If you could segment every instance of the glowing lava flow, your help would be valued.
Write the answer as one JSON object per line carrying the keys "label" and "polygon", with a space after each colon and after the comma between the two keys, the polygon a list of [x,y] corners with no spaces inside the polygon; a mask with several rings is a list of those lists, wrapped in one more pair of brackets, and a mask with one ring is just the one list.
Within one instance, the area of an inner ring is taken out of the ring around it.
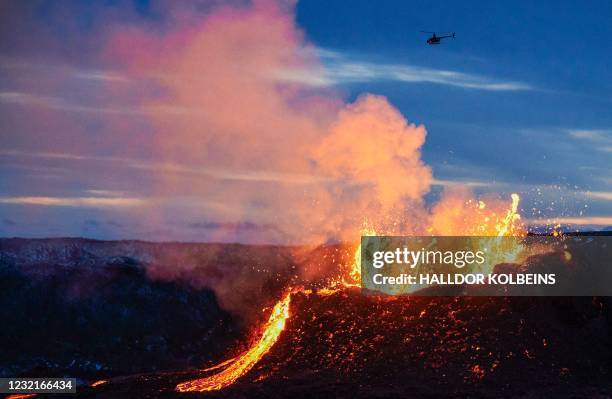
{"label": "glowing lava flow", "polygon": [[[247,351],[241,355],[228,360],[202,371],[222,370],[217,373],[203,378],[187,381],[177,385],[176,390],[180,392],[199,392],[219,390],[229,386],[252,369],[255,365],[272,347],[277,341],[285,326],[286,321],[289,317],[289,309],[292,293],[299,292],[311,293],[313,291],[295,287],[290,289],[287,293],[274,307],[268,321],[264,326],[261,338]],[[347,279],[343,278],[332,282],[328,287],[317,290],[318,295],[325,295],[333,293],[341,289],[360,286],[361,272],[360,266],[361,248],[361,243],[355,252],[353,265],[349,271]],[[516,194],[512,194],[512,205],[505,217],[494,226],[498,237],[519,234],[514,223],[520,219],[518,212],[519,196]],[[361,236],[374,236],[378,233],[370,226],[364,226],[361,232]]]}
{"label": "glowing lava flow", "polygon": [[263,329],[262,335],[258,342],[243,354],[229,361],[224,362],[226,367],[221,371],[211,376],[182,383],[176,386],[176,390],[180,392],[218,390],[232,384],[239,378],[245,374],[268,352],[278,339],[285,326],[285,323],[289,316],[289,309],[291,297],[291,290],[274,307],[269,319]]}

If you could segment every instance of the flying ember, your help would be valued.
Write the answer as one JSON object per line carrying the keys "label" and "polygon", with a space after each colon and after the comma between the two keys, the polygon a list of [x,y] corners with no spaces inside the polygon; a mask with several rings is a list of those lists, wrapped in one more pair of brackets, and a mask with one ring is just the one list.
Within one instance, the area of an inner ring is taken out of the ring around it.
{"label": "flying ember", "polygon": [[[268,320],[263,327],[261,336],[247,352],[209,368],[203,371],[222,370],[215,374],[202,378],[184,382],[177,385],[176,390],[180,392],[200,392],[218,390],[227,387],[246,374],[267,354],[277,341],[285,326],[286,322],[290,315],[289,309],[292,293],[303,292],[313,292],[300,287],[292,287],[275,305]],[[518,208],[520,197],[516,194],[512,194],[512,204],[504,217],[494,221],[495,231],[488,230],[490,216],[485,216],[483,220],[475,220],[476,225],[473,231],[477,231],[484,235],[491,235],[499,237],[513,235],[523,235],[523,230],[516,224],[520,219]],[[324,295],[352,287],[359,287],[361,276],[361,244],[355,251],[353,263],[345,276],[332,281],[328,286],[318,290],[317,294]],[[500,247],[499,250],[503,252],[499,259],[515,258],[522,249],[518,247],[509,249]],[[373,236],[378,233],[374,228],[368,225],[362,229],[361,236]],[[486,206],[481,200],[477,206],[480,210]]]}

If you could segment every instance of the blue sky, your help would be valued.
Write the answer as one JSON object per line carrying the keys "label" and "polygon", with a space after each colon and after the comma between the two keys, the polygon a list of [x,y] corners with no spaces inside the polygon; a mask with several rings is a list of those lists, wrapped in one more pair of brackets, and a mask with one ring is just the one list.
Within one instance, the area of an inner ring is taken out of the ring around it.
{"label": "blue sky", "polygon": [[[548,218],[581,227],[598,229],[612,225],[612,74],[608,64],[612,48],[612,2],[514,2],[350,1],[300,1],[295,7],[295,21],[324,67],[315,71],[292,71],[287,77],[315,90],[335,90],[348,102],[367,92],[384,95],[410,122],[425,125],[429,134],[423,149],[423,161],[432,167],[436,181],[426,199],[434,202],[443,186],[467,185],[477,193],[522,194],[522,215],[537,224]],[[125,80],[120,64],[99,55],[114,26],[135,26],[161,32],[173,31],[179,23],[188,25],[214,11],[221,2],[132,2],[112,1],[87,4],[80,2],[14,2],[0,5],[0,167],[0,236],[85,236],[97,238],[156,238],[156,232],[132,220],[136,214],[146,218],[146,212],[133,210],[154,194],[155,178],[149,174],[156,156],[154,148],[148,145],[150,124],[140,109],[130,108],[132,97],[154,89],[145,80],[133,83],[128,93],[115,98],[115,86]],[[119,124],[135,134],[128,140],[145,144],[127,152],[123,143],[102,139],[112,124],[107,116],[124,115]],[[426,46],[427,35],[419,30],[454,31],[457,37],[438,46]],[[216,225],[227,221],[233,231],[252,230],[251,220],[218,220],[208,214],[201,223]],[[194,218],[191,213],[176,222],[176,231]],[[182,196],[167,207],[181,214]],[[192,239],[189,233],[177,233],[176,239]],[[67,130],[83,131],[72,136]]]}
{"label": "blue sky", "polygon": [[[424,159],[434,167],[436,177],[442,180],[498,181],[502,190],[519,190],[528,201],[549,203],[556,198],[560,207],[549,211],[577,215],[586,204],[588,215],[610,215],[612,208],[610,191],[612,186],[612,71],[609,67],[609,56],[612,52],[612,4],[603,1],[586,4],[568,1],[551,3],[524,1],[510,2],[353,1],[348,8],[344,1],[298,3],[297,21],[318,46],[343,55],[353,63],[367,63],[379,76],[370,80],[365,77],[342,83],[350,96],[366,91],[384,94],[412,121],[425,124],[430,132],[424,151]],[[434,47],[423,45],[427,36],[419,30],[456,31],[457,38]],[[422,68],[420,81],[405,81],[379,70],[389,64],[396,70]],[[438,71],[450,71],[466,75],[474,79],[450,77],[447,82],[436,83],[428,82]],[[483,83],[474,87],[462,87],[462,81]],[[598,193],[584,196],[581,191],[593,191]],[[559,204],[561,190],[564,204]]]}

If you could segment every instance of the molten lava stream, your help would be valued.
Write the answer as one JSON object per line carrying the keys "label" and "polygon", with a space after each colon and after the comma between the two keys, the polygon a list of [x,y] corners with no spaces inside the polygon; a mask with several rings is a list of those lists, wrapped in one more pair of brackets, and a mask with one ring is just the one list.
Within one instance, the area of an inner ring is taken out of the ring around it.
{"label": "molten lava stream", "polygon": [[275,344],[284,328],[289,315],[289,309],[292,291],[289,291],[274,307],[269,319],[263,328],[263,332],[261,338],[245,353],[209,369],[215,369],[225,367],[222,371],[207,377],[199,379],[184,382],[176,386],[176,390],[180,392],[199,391],[199,392],[206,391],[218,390],[232,384],[239,378],[247,373],[271,348]]}
{"label": "molten lava stream", "polygon": [[[230,385],[251,370],[255,365],[271,348],[277,341],[285,326],[286,321],[289,317],[289,308],[292,293],[298,291],[308,293],[313,291],[293,287],[287,293],[274,307],[267,323],[263,327],[262,337],[247,351],[243,354],[220,363],[202,371],[222,370],[217,373],[204,378],[184,382],[176,386],[176,390],[180,392],[220,390]],[[360,266],[361,262],[361,243],[355,253],[352,268],[348,272],[348,278],[341,278],[332,282],[329,286],[317,290],[318,295],[328,295],[343,289],[360,286],[361,272]],[[525,234],[515,224],[520,218],[518,208],[520,197],[516,194],[512,194],[512,204],[505,217],[497,222],[495,226],[495,234],[489,233],[498,237],[520,235]],[[503,255],[503,261],[508,261],[508,256],[514,258],[523,247],[519,246],[510,250],[495,246]],[[378,234],[375,229],[366,226],[361,232],[361,236],[374,236]]]}

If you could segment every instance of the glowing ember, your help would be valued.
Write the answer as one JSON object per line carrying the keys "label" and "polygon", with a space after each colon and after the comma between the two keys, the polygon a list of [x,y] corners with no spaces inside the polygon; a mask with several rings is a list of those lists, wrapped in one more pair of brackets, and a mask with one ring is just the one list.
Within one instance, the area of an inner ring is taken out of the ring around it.
{"label": "glowing ember", "polygon": [[518,194],[514,193],[511,195],[512,201],[511,207],[508,211],[504,219],[498,222],[496,226],[498,240],[492,243],[491,257],[488,264],[491,269],[498,263],[507,262],[516,262],[525,249],[525,246],[517,240],[501,240],[500,237],[514,236],[523,237],[525,233],[523,226],[517,224],[520,219],[518,208],[520,198]]}
{"label": "glowing ember", "polygon": [[[356,287],[360,286],[361,278],[361,242],[355,252],[354,257],[354,261],[348,276],[348,281],[345,279],[342,280],[342,285],[346,287]],[[361,231],[361,236],[375,236],[378,234],[374,228],[370,227],[365,223]]]}
{"label": "glowing ember", "polygon": [[[263,332],[261,338],[245,353],[204,370],[204,372],[216,370],[222,370],[217,373],[204,378],[184,382],[176,386],[176,390],[180,392],[220,390],[230,385],[251,370],[255,365],[272,347],[278,339],[285,326],[286,321],[289,317],[289,308],[292,293],[298,291],[309,294],[314,291],[301,288],[292,288],[274,307],[268,321],[262,328]],[[503,219],[498,220],[487,215],[481,215],[483,219],[474,219],[475,225],[470,227],[469,231],[476,232],[480,235],[494,235],[491,239],[501,243],[496,247],[496,253],[499,249],[499,261],[509,261],[515,258],[522,249],[521,245],[513,244],[511,248],[502,248],[501,241],[496,238],[506,236],[525,235],[521,227],[516,225],[519,219],[518,208],[520,197],[516,194],[512,194],[512,205]],[[361,243],[355,251],[353,262],[347,276],[334,280],[326,287],[320,288],[316,291],[317,295],[328,295],[344,288],[359,287],[361,278]],[[361,231],[361,236],[377,236],[377,231],[371,226],[365,224]],[[485,202],[479,201],[476,206],[478,210],[483,211],[486,207]],[[496,231],[491,231],[494,226]],[[490,222],[496,223],[491,226]]]}
{"label": "glowing ember", "polygon": [[212,369],[226,367],[218,373],[205,378],[188,381],[180,384],[176,386],[176,390],[180,392],[199,391],[209,391],[222,389],[231,384],[250,370],[270,349],[276,342],[281,333],[285,327],[285,323],[289,316],[289,309],[291,297],[291,291],[274,306],[269,319],[263,328],[263,332],[261,337],[247,352],[218,366],[213,367]]}
{"label": "glowing ember", "polygon": [[515,193],[511,194],[512,202],[511,208],[508,212],[506,216],[501,222],[497,224],[496,229],[499,237],[509,235],[513,235],[515,228],[515,222],[519,220],[520,216],[518,213],[518,207],[520,199],[519,195]]}

